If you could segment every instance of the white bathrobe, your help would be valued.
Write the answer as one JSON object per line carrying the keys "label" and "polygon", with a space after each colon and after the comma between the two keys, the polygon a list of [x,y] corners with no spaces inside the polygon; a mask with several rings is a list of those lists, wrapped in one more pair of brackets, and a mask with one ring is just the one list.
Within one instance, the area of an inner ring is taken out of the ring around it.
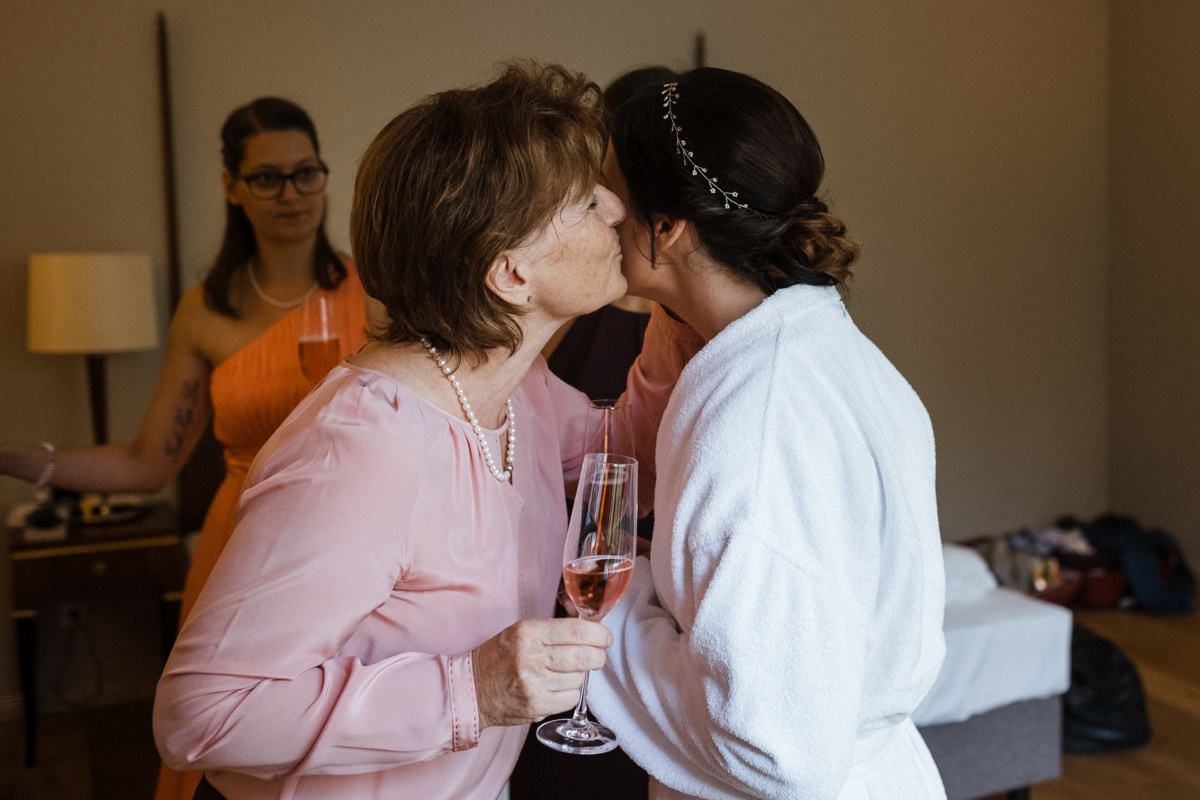
{"label": "white bathrobe", "polygon": [[627,596],[604,620],[616,637],[605,668],[593,674],[588,701],[600,720],[615,730],[625,751],[652,775],[652,798],[771,798],[909,800],[946,797],[936,767],[909,717],[935,680],[944,655],[942,628],[944,581],[935,497],[934,443],[928,415],[913,389],[850,319],[835,288],[798,286],[777,292],[708,343],[686,367],[666,411],[657,443],[656,525],[651,562],[639,558]]}

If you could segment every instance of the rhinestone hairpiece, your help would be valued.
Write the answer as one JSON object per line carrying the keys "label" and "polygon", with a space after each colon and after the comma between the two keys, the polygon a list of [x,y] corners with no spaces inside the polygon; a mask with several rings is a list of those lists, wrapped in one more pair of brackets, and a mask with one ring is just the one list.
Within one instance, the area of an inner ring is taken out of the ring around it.
{"label": "rhinestone hairpiece", "polygon": [[724,199],[724,206],[727,210],[732,206],[759,214],[746,204],[739,201],[737,191],[726,191],[718,185],[718,178],[708,175],[707,169],[694,161],[694,153],[689,150],[680,126],[674,114],[674,104],[679,98],[677,82],[667,82],[661,92],[666,113],[662,118],[669,121],[676,143],[676,152],[681,155],[684,165],[691,167],[693,176],[700,176],[707,182],[711,194],[721,194]]}

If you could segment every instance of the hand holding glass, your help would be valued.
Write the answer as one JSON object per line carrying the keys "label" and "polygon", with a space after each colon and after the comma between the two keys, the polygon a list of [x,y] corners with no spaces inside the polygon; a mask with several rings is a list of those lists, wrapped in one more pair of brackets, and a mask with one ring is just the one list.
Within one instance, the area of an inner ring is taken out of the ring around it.
{"label": "hand holding glass", "polygon": [[328,295],[318,292],[307,299],[301,310],[301,323],[299,339],[299,354],[302,371],[309,382],[315,385],[340,361],[340,347],[338,334],[334,319],[333,298]]}
{"label": "hand holding glass", "polygon": [[[580,618],[598,622],[620,599],[630,582],[635,554],[637,498],[637,461],[631,457],[604,453],[588,453],[584,459],[566,541],[563,574],[565,588]],[[587,719],[586,697],[589,677],[585,674],[578,704],[570,720],[548,720],[537,729],[537,737],[543,744],[560,751],[573,754],[594,754],[608,752],[618,745],[613,731]]]}

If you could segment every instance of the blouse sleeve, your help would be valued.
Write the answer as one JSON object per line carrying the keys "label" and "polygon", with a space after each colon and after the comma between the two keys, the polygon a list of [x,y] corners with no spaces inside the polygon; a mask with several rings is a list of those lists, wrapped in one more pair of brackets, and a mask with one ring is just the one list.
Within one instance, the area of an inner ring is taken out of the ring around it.
{"label": "blouse sleeve", "polygon": [[623,396],[631,415],[636,453],[639,463],[639,515],[648,514],[653,508],[656,479],[656,444],[657,434],[668,402],[681,373],[689,361],[704,346],[704,340],[687,324],[672,318],[656,303],[646,332],[642,351],[628,374],[626,391]]}
{"label": "blouse sleeve", "polygon": [[406,652],[368,664],[338,651],[367,616],[385,602],[403,571],[405,533],[413,525],[424,479],[418,459],[404,459],[369,424],[346,424],[337,430],[316,426],[282,444],[258,463],[243,497],[236,529],[176,643],[159,684],[154,711],[155,736],[165,762],[174,769],[236,771],[268,780],[293,775],[362,773],[421,761],[478,744],[479,726],[470,652],[452,655]]}

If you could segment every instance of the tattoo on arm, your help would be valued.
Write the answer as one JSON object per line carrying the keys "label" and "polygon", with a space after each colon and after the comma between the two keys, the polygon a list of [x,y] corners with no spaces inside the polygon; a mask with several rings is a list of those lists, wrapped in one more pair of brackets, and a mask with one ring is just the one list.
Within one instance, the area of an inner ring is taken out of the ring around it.
{"label": "tattoo on arm", "polygon": [[197,380],[185,382],[180,393],[180,401],[175,410],[172,431],[165,446],[165,454],[173,458],[181,453],[189,430],[196,417],[198,408],[202,400],[201,381]]}

